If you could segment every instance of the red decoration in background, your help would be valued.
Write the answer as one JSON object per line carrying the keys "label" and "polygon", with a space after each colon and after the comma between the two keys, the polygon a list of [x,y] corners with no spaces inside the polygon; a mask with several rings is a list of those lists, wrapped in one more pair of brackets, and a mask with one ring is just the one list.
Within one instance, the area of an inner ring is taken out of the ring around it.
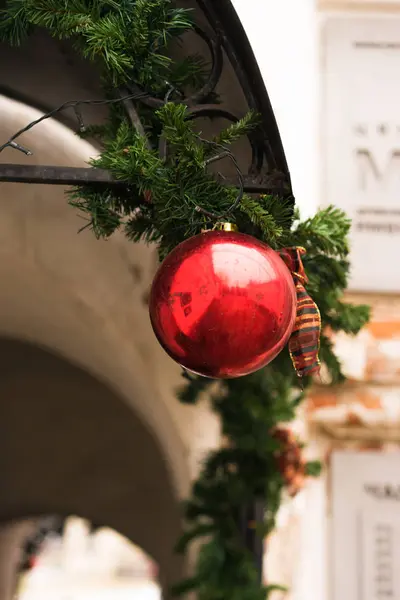
{"label": "red decoration in background", "polygon": [[281,448],[276,453],[276,457],[278,468],[285,482],[289,494],[293,497],[303,488],[306,477],[306,463],[303,458],[302,447],[294,435],[290,430],[282,428],[276,428],[272,434],[275,439],[280,442]]}
{"label": "red decoration in background", "polygon": [[169,355],[184,368],[195,373],[212,378],[230,378],[242,376],[258,370],[272,361],[288,342],[295,322],[296,312],[296,291],[291,273],[278,254],[265,244],[251,236],[231,231],[213,231],[200,234],[185,241],[173,250],[162,264],[153,282],[150,297],[150,315],[153,328],[160,343]]}

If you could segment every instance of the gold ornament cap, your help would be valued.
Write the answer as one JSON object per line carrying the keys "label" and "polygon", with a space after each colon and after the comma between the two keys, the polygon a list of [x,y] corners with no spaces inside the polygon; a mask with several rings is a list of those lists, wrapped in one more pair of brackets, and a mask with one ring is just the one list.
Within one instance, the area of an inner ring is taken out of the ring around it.
{"label": "gold ornament cap", "polygon": [[203,229],[202,228],[201,233],[205,233],[215,231],[237,232],[239,232],[239,229],[236,224],[228,222],[218,222],[210,229]]}
{"label": "gold ornament cap", "polygon": [[235,224],[227,222],[223,223],[220,223],[219,225],[219,229],[223,231],[230,232],[238,232],[239,230],[239,229],[236,224]]}

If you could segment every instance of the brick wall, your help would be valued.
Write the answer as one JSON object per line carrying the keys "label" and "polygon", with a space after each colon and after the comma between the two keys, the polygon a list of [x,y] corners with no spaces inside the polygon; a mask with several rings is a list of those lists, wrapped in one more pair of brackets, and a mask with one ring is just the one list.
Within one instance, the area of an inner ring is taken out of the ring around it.
{"label": "brick wall", "polygon": [[372,308],[372,321],[356,338],[338,334],[335,339],[337,352],[341,360],[348,379],[346,384],[336,389],[317,385],[307,399],[307,410],[309,419],[314,422],[336,425],[377,427],[382,426],[394,429],[400,424],[400,297],[376,297],[372,296],[369,298],[361,298],[361,302],[369,302]]}

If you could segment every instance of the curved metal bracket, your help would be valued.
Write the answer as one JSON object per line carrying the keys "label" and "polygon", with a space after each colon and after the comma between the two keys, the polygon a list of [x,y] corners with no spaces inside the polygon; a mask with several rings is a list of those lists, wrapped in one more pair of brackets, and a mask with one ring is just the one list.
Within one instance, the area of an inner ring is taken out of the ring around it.
{"label": "curved metal bracket", "polygon": [[[221,104],[215,104],[213,96],[218,90],[222,76],[230,78],[235,77],[237,86],[241,89],[249,110],[256,110],[261,116],[261,124],[257,131],[250,134],[251,157],[247,175],[243,179],[243,189],[251,194],[272,193],[286,197],[292,197],[290,177],[278,129],[266,89],[249,41],[230,0],[195,0],[196,6],[195,15],[202,24],[194,25],[194,31],[206,44],[211,56],[211,67],[207,80],[199,90],[185,98],[179,97],[174,100],[186,104],[188,108],[188,119],[219,118],[235,123],[240,117],[222,100]],[[47,183],[65,185],[70,181],[120,186],[119,182],[113,181],[109,174],[98,170],[63,168],[14,165],[0,165],[0,181],[12,181],[36,183]],[[124,100],[125,109],[132,123],[142,136],[146,134],[140,119],[140,107],[139,102],[153,109],[159,108],[165,103],[163,99],[141,93],[141,99]],[[130,83],[127,90],[136,94],[141,92],[137,85]],[[224,183],[236,184],[225,178]],[[160,151],[165,154],[166,149],[161,146]],[[241,188],[241,181],[235,183]]]}

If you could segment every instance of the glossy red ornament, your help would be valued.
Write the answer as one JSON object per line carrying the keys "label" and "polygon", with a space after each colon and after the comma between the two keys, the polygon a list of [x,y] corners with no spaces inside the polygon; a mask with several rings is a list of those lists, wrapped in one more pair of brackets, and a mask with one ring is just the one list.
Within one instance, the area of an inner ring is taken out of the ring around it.
{"label": "glossy red ornament", "polygon": [[291,273],[278,254],[267,245],[248,235],[230,231],[210,231],[190,238],[175,248],[162,263],[155,277],[150,294],[150,318],[155,333],[161,345],[169,355],[185,369],[210,378],[233,378],[252,373],[272,361],[287,343],[293,328],[296,314],[296,291]]}

